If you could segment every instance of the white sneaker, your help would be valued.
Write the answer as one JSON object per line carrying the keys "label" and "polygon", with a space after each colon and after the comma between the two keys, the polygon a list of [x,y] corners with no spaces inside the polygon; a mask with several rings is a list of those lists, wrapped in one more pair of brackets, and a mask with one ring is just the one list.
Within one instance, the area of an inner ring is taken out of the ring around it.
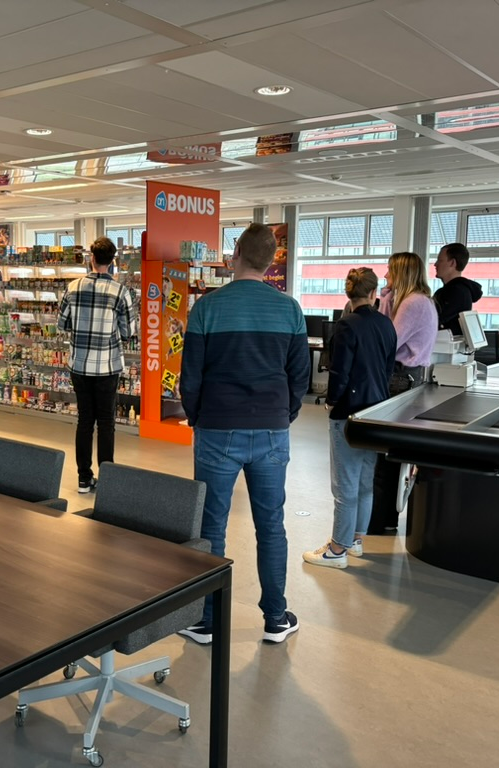
{"label": "white sneaker", "polygon": [[360,539],[355,539],[351,547],[347,549],[348,554],[357,557],[361,557],[363,554],[363,544],[362,539],[358,538]]}
{"label": "white sneaker", "polygon": [[347,557],[347,552],[346,548],[341,554],[335,554],[330,547],[330,542],[327,542],[325,545],[313,551],[304,552],[302,555],[304,561],[310,564],[332,567],[344,569],[348,566]]}

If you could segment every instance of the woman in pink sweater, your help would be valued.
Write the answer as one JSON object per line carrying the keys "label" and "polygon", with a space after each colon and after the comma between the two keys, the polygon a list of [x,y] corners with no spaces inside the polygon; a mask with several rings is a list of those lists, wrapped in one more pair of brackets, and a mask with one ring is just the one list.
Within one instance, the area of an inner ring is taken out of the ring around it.
{"label": "woman in pink sweater", "polygon": [[[438,330],[438,315],[427,281],[424,263],[417,254],[408,252],[394,253],[390,258],[386,277],[389,290],[381,299],[379,311],[391,318],[397,334],[397,347],[395,367],[389,385],[390,397],[425,383],[425,368],[429,365]],[[387,462],[383,454],[379,454],[375,471],[373,508],[368,533],[373,534],[393,533],[398,529],[398,513],[396,509],[396,499],[400,465],[392,462]]]}

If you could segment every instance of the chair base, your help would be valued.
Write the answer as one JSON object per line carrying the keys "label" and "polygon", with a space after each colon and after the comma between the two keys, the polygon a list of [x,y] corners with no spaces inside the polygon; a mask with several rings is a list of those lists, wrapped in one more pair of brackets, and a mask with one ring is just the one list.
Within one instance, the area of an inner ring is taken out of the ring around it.
{"label": "chair base", "polygon": [[[170,657],[164,657],[118,670],[114,667],[114,651],[107,651],[100,658],[100,668],[85,658],[68,666],[64,670],[65,681],[22,689],[19,693],[19,703],[16,710],[16,726],[23,727],[29,705],[35,703],[95,690],[97,692],[83,738],[83,754],[93,766],[102,766],[103,759],[94,744],[95,736],[107,702],[112,700],[115,691],[155,708],[178,717],[178,727],[183,734],[190,725],[190,710],[188,704],[136,682],[132,679],[152,673],[156,682],[161,683],[170,672]],[[86,676],[73,679],[78,666],[87,671]]]}

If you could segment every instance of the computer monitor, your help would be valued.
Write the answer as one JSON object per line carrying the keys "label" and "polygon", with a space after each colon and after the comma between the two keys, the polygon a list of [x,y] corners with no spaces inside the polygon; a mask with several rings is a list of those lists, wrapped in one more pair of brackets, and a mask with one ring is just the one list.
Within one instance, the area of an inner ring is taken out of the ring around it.
{"label": "computer monitor", "polygon": [[322,338],[322,326],[323,320],[328,320],[330,317],[323,315],[304,315],[305,320],[307,332],[307,337],[313,337]]}
{"label": "computer monitor", "polygon": [[459,314],[459,321],[467,347],[473,352],[483,347],[488,345],[488,341],[485,335],[478,313],[475,311],[464,311]]}

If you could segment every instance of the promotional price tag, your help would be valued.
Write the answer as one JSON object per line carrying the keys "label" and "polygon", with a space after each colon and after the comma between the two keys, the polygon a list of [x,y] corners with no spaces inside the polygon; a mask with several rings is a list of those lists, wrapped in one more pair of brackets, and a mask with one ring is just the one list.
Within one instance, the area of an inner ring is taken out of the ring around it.
{"label": "promotional price tag", "polygon": [[167,306],[175,311],[178,311],[182,300],[182,295],[176,291],[172,290],[168,298]]}
{"label": "promotional price tag", "polygon": [[176,383],[177,375],[171,371],[165,370],[162,377],[162,382],[163,388],[173,392],[175,388]]}
{"label": "promotional price tag", "polygon": [[179,353],[183,348],[183,339],[182,334],[178,332],[169,337],[169,343],[173,354]]}

